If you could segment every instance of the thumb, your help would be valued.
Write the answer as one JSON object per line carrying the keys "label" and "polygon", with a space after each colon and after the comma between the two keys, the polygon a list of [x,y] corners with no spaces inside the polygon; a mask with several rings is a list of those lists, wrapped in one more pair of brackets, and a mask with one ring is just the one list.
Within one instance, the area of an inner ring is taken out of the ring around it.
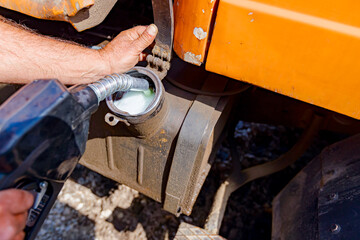
{"label": "thumb", "polygon": [[139,38],[134,41],[135,50],[137,54],[139,54],[143,52],[143,50],[147,48],[154,40],[158,32],[158,29],[156,25],[154,24],[150,24],[146,29],[139,37]]}

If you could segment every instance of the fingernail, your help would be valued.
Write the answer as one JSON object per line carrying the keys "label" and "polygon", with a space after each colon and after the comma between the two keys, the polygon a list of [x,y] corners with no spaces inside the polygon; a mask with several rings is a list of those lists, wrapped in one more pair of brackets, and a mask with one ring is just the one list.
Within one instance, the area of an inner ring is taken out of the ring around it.
{"label": "fingernail", "polygon": [[148,26],[146,30],[148,34],[153,35],[151,36],[155,36],[157,34],[158,30],[157,26],[154,24],[152,24]]}

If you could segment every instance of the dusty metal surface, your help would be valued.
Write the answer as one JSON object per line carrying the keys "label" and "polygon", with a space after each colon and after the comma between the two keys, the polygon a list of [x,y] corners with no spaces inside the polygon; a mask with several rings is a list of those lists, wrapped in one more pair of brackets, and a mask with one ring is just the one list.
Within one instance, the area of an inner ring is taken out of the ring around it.
{"label": "dusty metal surface", "polygon": [[13,1],[0,0],[0,6],[6,8],[16,11],[38,18],[43,19],[65,21],[70,22],[78,31],[82,31],[98,25],[103,21],[117,1],[118,0],[62,0],[58,1],[44,0],[39,1],[31,0],[11,0]]}
{"label": "dusty metal surface", "polygon": [[299,173],[278,195],[274,200],[273,205],[273,224],[272,239],[355,239],[359,234],[359,230],[358,226],[359,218],[357,217],[359,200],[358,190],[359,186],[358,176],[360,172],[359,158],[360,156],[360,135],[356,135],[328,147]]}
{"label": "dusty metal surface", "polygon": [[158,28],[158,33],[155,40],[155,45],[152,51],[152,55],[148,55],[146,59],[148,63],[147,67],[151,69],[156,72],[162,80],[167,74],[167,72],[170,68],[170,63],[172,55],[174,28],[173,0],[152,0],[153,13],[154,17],[154,22]]}
{"label": "dusty metal surface", "polygon": [[[177,214],[183,213],[190,214],[194,203],[210,168],[208,161],[212,148],[224,125],[229,111],[224,107],[228,106],[228,98],[204,96],[198,96],[179,89],[164,81],[166,91],[164,103],[160,111],[154,112],[153,116],[140,123],[136,123],[128,119],[124,122],[120,121],[115,127],[104,123],[104,118],[108,111],[107,108],[100,108],[91,121],[90,134],[86,152],[80,163],[114,180],[127,185],[164,204],[164,209]],[[176,71],[172,74],[188,81],[198,80],[207,90],[222,92],[227,83],[227,79],[222,79],[215,75],[207,75],[203,78],[197,78],[197,73],[185,67],[180,76]],[[176,205],[168,204],[170,189],[172,196],[178,196],[181,200]],[[139,134],[147,129],[154,130],[151,134]],[[179,174],[184,179],[178,179]],[[186,79],[185,75],[192,76]]]}
{"label": "dusty metal surface", "polygon": [[210,233],[204,229],[198,227],[190,224],[188,223],[182,222],[179,227],[175,237],[174,240],[190,240],[194,239],[199,240],[224,240],[226,239],[218,235]]}
{"label": "dusty metal surface", "polygon": [[94,4],[91,7],[85,8],[80,11],[75,15],[73,16],[69,16],[68,20],[74,27],[77,31],[83,31],[98,25],[102,23],[116,3],[118,1],[116,0],[94,0]]}
{"label": "dusty metal surface", "polygon": [[[200,190],[197,184],[200,184],[200,188],[210,168],[208,161],[212,148],[216,141],[218,136],[214,136],[214,127],[226,105],[227,100],[220,101],[220,97],[212,97],[199,95],[193,103],[185,119],[179,134],[170,171],[165,193],[164,208],[169,211],[178,215],[182,213],[189,215],[197,195],[196,190]],[[225,88],[226,82],[220,82],[210,78],[204,83],[205,88],[202,90],[221,90]],[[223,126],[217,126],[222,129]],[[190,192],[192,194],[186,194]]]}
{"label": "dusty metal surface", "polygon": [[360,201],[360,157],[358,147],[359,149],[359,138],[358,138],[348,142],[349,146],[337,146],[335,150],[336,154],[331,153],[327,156],[324,156],[327,162],[323,163],[322,170],[322,180],[321,187],[319,191],[318,199],[319,239],[329,239],[333,240],[342,239],[355,239],[359,237],[360,231],[360,211],[359,207]]}

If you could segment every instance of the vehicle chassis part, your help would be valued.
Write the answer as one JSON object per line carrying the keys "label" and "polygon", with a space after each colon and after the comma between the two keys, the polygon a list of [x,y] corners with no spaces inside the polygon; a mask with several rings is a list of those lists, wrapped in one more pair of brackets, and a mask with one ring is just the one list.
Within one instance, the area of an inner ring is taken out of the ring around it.
{"label": "vehicle chassis part", "polygon": [[[164,209],[177,215],[181,213],[190,214],[194,203],[210,168],[208,161],[211,150],[222,130],[228,116],[230,105],[230,97],[223,97],[197,96],[179,89],[164,81],[166,91],[165,100],[167,106],[166,113],[159,114],[165,116],[158,130],[150,135],[142,136],[131,130],[132,126],[121,121],[114,126],[103,123],[108,110],[104,105],[93,116],[91,121],[89,139],[85,154],[79,163],[101,174],[118,182],[123,183],[160,202],[164,203]],[[217,78],[210,78],[206,79],[205,86],[213,91],[225,88],[227,81],[221,81]],[[152,123],[146,127],[151,128]]]}
{"label": "vehicle chassis part", "polygon": [[326,148],[302,170],[297,175],[275,198],[273,202],[273,216],[272,239],[312,239],[316,240],[321,239],[357,239],[359,235],[360,216],[358,213],[360,198],[360,183],[359,179],[360,167],[359,157],[360,157],[360,134],[346,139]]}

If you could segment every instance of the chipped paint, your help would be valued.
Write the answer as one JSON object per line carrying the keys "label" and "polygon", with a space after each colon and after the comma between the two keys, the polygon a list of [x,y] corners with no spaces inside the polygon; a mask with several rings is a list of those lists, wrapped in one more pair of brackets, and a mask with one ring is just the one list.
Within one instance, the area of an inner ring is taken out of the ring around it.
{"label": "chipped paint", "polygon": [[200,61],[193,57],[192,59],[188,53],[188,62],[193,62],[197,65],[202,64],[206,55],[209,45],[207,40],[210,35],[210,30],[213,29],[213,21],[214,23],[216,9],[213,9],[215,5],[218,1],[214,0],[181,0],[180,7],[177,7],[177,0],[174,0],[174,25],[175,23],[174,32],[174,50],[180,58],[184,60],[185,54],[188,52],[197,55],[201,55]]}
{"label": "chipped paint", "polygon": [[201,54],[199,55],[195,55],[195,54],[190,52],[186,52],[184,56],[184,61],[200,66],[201,64]]}
{"label": "chipped paint", "polygon": [[249,12],[248,14],[249,16],[254,14],[252,13],[254,12]]}
{"label": "chipped paint", "polygon": [[91,7],[95,4],[95,0],[59,0],[55,1],[41,0],[26,0],[28,1],[20,0],[11,0],[0,0],[0,6],[6,8],[38,18],[43,19],[54,20],[69,21],[69,17],[73,17],[80,11]]}
{"label": "chipped paint", "polygon": [[250,22],[254,22],[254,19],[251,19]]}
{"label": "chipped paint", "polygon": [[207,32],[205,32],[200,26],[199,28],[195,27],[193,31],[193,33],[197,39],[202,40],[206,38],[207,36]]}

